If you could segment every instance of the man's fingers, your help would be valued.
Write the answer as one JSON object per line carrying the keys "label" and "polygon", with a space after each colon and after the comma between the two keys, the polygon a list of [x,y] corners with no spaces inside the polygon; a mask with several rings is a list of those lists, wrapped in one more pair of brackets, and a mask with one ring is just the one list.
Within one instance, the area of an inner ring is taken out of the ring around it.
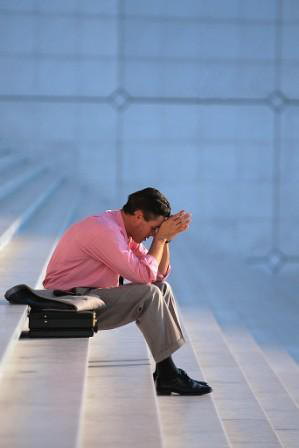
{"label": "man's fingers", "polygon": [[178,216],[175,220],[176,224],[179,225],[186,223],[192,222],[191,221],[191,214],[189,214],[185,213],[185,214]]}

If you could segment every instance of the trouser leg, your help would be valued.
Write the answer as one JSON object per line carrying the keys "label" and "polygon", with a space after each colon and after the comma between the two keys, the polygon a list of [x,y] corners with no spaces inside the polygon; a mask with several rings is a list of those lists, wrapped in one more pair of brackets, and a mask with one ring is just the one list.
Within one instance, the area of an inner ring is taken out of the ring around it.
{"label": "trouser leg", "polygon": [[155,284],[130,284],[114,288],[92,289],[89,294],[97,294],[106,304],[106,309],[101,312],[100,319],[99,329],[105,330],[115,328],[126,324],[130,322],[135,321],[143,334],[154,358],[156,362],[163,360],[185,343],[175,306],[175,303],[171,289],[165,282]]}
{"label": "trouser leg", "polygon": [[173,318],[176,323],[177,327],[180,328],[182,334],[182,330],[176,304],[175,298],[171,287],[169,283],[167,282],[156,282],[155,285],[158,286],[162,293],[165,301]]}

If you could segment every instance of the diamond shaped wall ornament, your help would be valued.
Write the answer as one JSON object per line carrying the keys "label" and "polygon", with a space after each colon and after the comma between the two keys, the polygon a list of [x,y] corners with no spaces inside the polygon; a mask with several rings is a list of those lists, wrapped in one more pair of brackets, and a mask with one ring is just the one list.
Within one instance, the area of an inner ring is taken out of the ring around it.
{"label": "diamond shaped wall ornament", "polygon": [[275,110],[280,110],[285,106],[287,99],[283,94],[282,92],[278,91],[273,91],[268,98],[268,100],[270,103],[271,107]]}
{"label": "diamond shaped wall ornament", "polygon": [[271,270],[272,272],[276,272],[280,271],[282,267],[286,262],[286,257],[280,250],[274,249],[270,251],[266,257],[266,262],[268,266]]}
{"label": "diamond shaped wall ornament", "polygon": [[113,92],[112,93],[109,98],[112,103],[113,106],[117,109],[123,109],[127,106],[129,99],[129,95],[127,91],[123,89],[118,89]]}
{"label": "diamond shaped wall ornament", "polygon": [[295,263],[299,264],[299,256],[289,256],[283,253],[280,249],[274,248],[269,251],[268,253],[264,255],[247,257],[246,260],[249,265],[256,265],[263,266],[270,270],[274,274],[278,274],[285,265],[289,263]]}

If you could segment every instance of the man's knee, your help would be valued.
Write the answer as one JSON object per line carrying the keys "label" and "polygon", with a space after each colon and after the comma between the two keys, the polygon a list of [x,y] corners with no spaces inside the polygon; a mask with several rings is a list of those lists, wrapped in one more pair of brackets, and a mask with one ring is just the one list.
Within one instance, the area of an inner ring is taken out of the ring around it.
{"label": "man's knee", "polygon": [[166,293],[173,295],[173,293],[171,285],[166,281],[162,281],[160,282],[155,282],[154,284],[159,288],[163,295],[168,294]]}
{"label": "man's knee", "polygon": [[161,289],[155,284],[151,283],[151,284],[144,285],[145,287],[145,296],[144,294],[145,302],[149,305],[155,305],[156,307],[160,307],[162,302],[163,302],[163,295]]}

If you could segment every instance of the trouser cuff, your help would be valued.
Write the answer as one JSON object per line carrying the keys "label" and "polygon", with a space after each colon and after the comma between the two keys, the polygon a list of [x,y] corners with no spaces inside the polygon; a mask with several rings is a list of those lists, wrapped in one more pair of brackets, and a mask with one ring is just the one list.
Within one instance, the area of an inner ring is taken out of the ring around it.
{"label": "trouser cuff", "polygon": [[176,343],[171,346],[162,352],[161,352],[158,354],[153,354],[152,352],[152,355],[156,363],[157,363],[167,358],[168,357],[182,346],[184,345],[186,341],[185,341],[184,337],[181,337],[180,339],[176,341]]}

